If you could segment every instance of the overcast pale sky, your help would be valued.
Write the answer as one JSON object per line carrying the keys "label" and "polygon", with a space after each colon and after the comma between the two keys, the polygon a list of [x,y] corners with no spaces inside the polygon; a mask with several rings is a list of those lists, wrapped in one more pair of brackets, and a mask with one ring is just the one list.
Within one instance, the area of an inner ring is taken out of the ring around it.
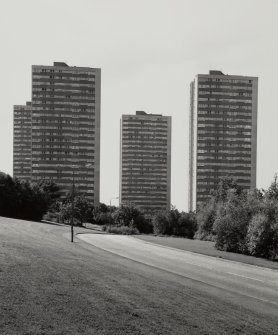
{"label": "overcast pale sky", "polygon": [[[13,104],[22,104],[31,99],[31,65],[52,65],[53,61],[63,61],[72,66],[100,67],[102,71],[101,150],[101,177],[100,200],[109,204],[110,199],[118,196],[119,184],[119,121],[122,114],[133,114],[137,110],[172,116],[172,203],[180,210],[187,210],[188,133],[189,85],[197,73],[207,73],[211,69],[221,70],[227,74],[259,76],[258,139],[257,187],[261,188],[269,185],[278,169],[278,136],[277,131],[278,115],[276,100],[278,77],[278,0],[97,0],[0,0],[0,53],[1,67],[0,86],[1,96],[0,119],[0,170],[12,175],[13,111]],[[117,199],[111,202],[116,205]]]}

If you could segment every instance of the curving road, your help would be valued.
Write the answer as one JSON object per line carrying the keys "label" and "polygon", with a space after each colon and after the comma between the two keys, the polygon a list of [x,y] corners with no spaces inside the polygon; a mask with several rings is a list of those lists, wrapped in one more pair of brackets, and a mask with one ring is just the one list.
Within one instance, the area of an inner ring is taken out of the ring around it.
{"label": "curving road", "polygon": [[225,299],[239,305],[239,307],[244,306],[260,312],[278,316],[278,271],[270,269],[226,260],[162,246],[143,241],[129,236],[98,234],[78,234],[77,236],[82,240],[104,250],[122,257],[151,266],[194,281],[201,289],[217,296],[221,295]]}
{"label": "curving road", "polygon": [[278,324],[277,287],[277,271],[214,258],[148,243],[132,237],[92,233],[92,230],[76,227],[74,243],[70,243],[70,227],[65,225],[0,218],[0,334],[55,334],[68,335],[72,334],[155,335],[213,335],[234,334],[257,335],[277,335]]}

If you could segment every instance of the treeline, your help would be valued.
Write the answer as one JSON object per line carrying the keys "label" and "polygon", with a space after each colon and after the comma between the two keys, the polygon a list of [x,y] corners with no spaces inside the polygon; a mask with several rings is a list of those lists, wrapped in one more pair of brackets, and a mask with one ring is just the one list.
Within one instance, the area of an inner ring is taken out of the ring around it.
{"label": "treeline", "polygon": [[70,198],[61,205],[58,213],[59,221],[70,223],[71,217],[71,213],[73,213],[74,221],[76,225],[81,225],[85,222],[89,222],[102,226],[103,230],[111,233],[126,234],[136,234],[143,233],[147,234],[152,233],[159,235],[172,235],[190,238],[193,238],[197,228],[196,215],[193,213],[180,212],[176,209],[151,215],[145,214],[133,205],[121,205],[120,207],[108,206],[104,204],[94,207],[89,205],[86,199],[81,196],[74,197],[74,206],[72,207]]}
{"label": "treeline", "polygon": [[73,206],[72,205],[72,199],[70,196],[60,204],[60,209],[56,213],[60,222],[70,223],[73,214],[74,222],[77,226],[82,226],[85,221],[94,224],[101,225],[105,231],[110,232],[127,234],[146,233],[150,233],[153,231],[151,222],[143,214],[139,209],[133,206],[122,206],[118,207],[112,206],[108,206],[102,203],[98,206],[91,206],[85,197],[78,195],[74,197]]}
{"label": "treeline", "polygon": [[43,180],[37,183],[30,183],[26,181],[21,181],[12,178],[8,175],[1,173],[0,176],[0,216],[29,220],[41,220],[43,216],[51,207],[59,196],[57,185],[50,181]]}
{"label": "treeline", "polygon": [[0,174],[0,215],[8,217],[30,220],[40,220],[44,218],[54,221],[70,223],[72,218],[75,225],[81,226],[86,222],[101,225],[103,230],[112,233],[126,234],[151,233],[158,235],[170,235],[190,238],[215,241],[215,247],[220,250],[247,254],[270,259],[278,259],[278,185],[276,177],[268,189],[247,191],[238,186],[232,179],[224,179],[220,181],[218,189],[213,193],[209,201],[195,212],[188,213],[180,212],[174,208],[169,211],[148,215],[143,213],[133,205],[116,207],[103,204],[95,207],[83,196],[71,192],[65,200],[59,199],[59,189],[53,182],[43,180],[36,183],[22,182],[4,174]]}
{"label": "treeline", "polygon": [[278,255],[278,192],[277,175],[270,187],[266,190],[261,190],[245,191],[241,188],[231,179],[225,179],[220,182],[219,187],[214,193],[208,203],[202,208],[197,211],[197,217],[198,229],[195,235],[195,238],[215,241],[215,245],[216,249],[246,254],[272,259],[275,259]]}
{"label": "treeline", "polygon": [[133,233],[153,233],[157,235],[170,235],[214,241],[216,249],[227,251],[246,254],[275,260],[278,256],[278,189],[277,176],[267,190],[244,190],[231,179],[221,179],[218,189],[214,191],[209,201],[195,213],[190,213],[180,212],[176,209],[172,209],[167,212],[158,213],[152,216],[145,215],[138,209],[133,206],[120,206],[119,208],[102,205],[94,210],[92,222],[103,225],[103,229],[109,232],[130,234]]}
{"label": "treeline", "polygon": [[151,215],[145,215],[137,208],[131,205],[116,207],[103,204],[96,207],[90,206],[85,199],[79,196],[74,198],[74,206],[72,210],[71,197],[60,205],[59,220],[70,222],[72,212],[75,223],[80,225],[84,222],[91,222],[102,226],[105,231],[113,233],[126,234],[151,233],[158,235],[168,235],[215,241],[215,245],[217,249],[274,259],[278,256],[278,190],[277,177],[267,190],[258,190],[248,191],[241,188],[231,179],[224,179],[220,181],[218,189],[213,193],[210,200],[195,213],[180,212],[176,209]]}

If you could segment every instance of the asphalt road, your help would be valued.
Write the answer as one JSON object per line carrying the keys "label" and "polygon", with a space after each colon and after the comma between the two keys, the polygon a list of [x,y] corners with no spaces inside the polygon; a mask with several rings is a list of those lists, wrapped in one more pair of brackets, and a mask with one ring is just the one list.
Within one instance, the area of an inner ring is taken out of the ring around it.
{"label": "asphalt road", "polygon": [[203,290],[208,290],[212,294],[225,296],[227,300],[238,304],[238,306],[244,306],[261,313],[267,313],[278,316],[278,271],[271,269],[235,262],[176,249],[153,244],[129,236],[111,235],[79,234],[78,238],[104,250],[140,263],[163,270],[182,277],[191,279],[201,285]]}

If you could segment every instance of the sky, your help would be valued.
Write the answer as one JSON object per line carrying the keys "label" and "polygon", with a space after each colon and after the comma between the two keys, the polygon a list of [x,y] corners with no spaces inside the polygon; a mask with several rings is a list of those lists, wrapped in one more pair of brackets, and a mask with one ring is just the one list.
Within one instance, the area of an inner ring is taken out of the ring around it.
{"label": "sky", "polygon": [[197,74],[205,74],[212,70],[220,70],[226,74],[254,76],[259,76],[257,160],[257,188],[267,188],[278,171],[278,113],[276,99],[278,80],[278,0],[103,0],[0,0],[0,61],[1,66],[0,85],[1,98],[0,113],[0,170],[12,175],[13,135],[13,105],[23,104],[31,99],[31,65],[52,65],[54,61],[66,62],[70,66],[100,67],[102,72],[101,117],[101,158],[100,201],[117,205],[119,190],[119,166],[120,120],[122,114],[134,114],[136,110],[172,116],[172,174],[171,203],[181,210],[187,210],[188,170],[188,143],[189,85]]}

